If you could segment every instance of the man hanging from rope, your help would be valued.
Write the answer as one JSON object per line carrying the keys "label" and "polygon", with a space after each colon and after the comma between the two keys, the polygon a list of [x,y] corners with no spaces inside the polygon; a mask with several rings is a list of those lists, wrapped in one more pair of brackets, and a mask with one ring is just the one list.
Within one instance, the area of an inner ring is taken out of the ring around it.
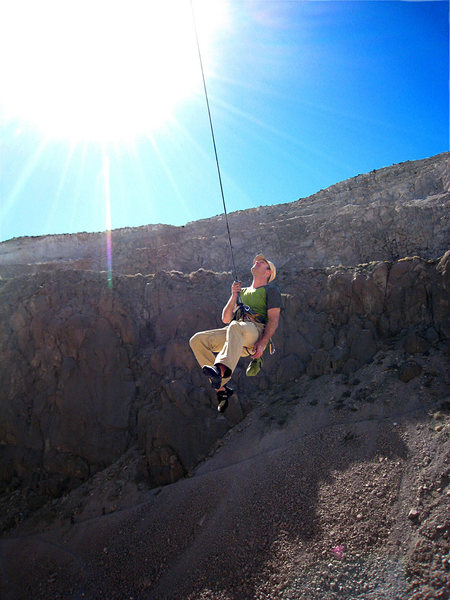
{"label": "man hanging from rope", "polygon": [[261,253],[255,257],[251,271],[253,278],[251,286],[242,288],[240,281],[233,281],[231,295],[222,312],[222,320],[226,327],[196,333],[190,340],[190,346],[205,375],[210,379],[212,387],[217,390],[218,410],[223,413],[228,405],[228,399],[234,392],[227,384],[241,356],[252,356],[252,362],[249,366],[254,372],[249,374],[256,374],[262,362],[261,356],[278,326],[281,304],[281,295],[279,289],[270,283],[276,278],[276,267]]}

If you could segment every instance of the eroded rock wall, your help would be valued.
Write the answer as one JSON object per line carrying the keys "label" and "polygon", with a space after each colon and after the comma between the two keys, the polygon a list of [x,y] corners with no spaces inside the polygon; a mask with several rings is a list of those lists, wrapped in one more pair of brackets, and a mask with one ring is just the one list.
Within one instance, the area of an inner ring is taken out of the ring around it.
{"label": "eroded rock wall", "polygon": [[[266,206],[230,213],[229,221],[238,275],[243,278],[256,251],[268,252],[277,266],[292,274],[298,268],[337,265],[352,266],[363,262],[393,260],[415,255],[430,259],[438,258],[447,250],[450,237],[449,217],[450,201],[450,153],[445,153],[427,159],[399,164],[346,180],[306,198],[285,204]],[[179,270],[186,273],[202,268],[219,271],[232,269],[225,218],[220,216],[190,223],[182,227],[152,225],[131,229],[121,229],[112,231],[113,269],[116,274],[153,273],[166,270]],[[48,270],[73,268],[98,271],[107,269],[106,233],[81,233],[77,234],[14,239],[0,244],[0,276],[9,277],[22,273],[35,273],[43,268]]]}
{"label": "eroded rock wall", "polygon": [[239,391],[225,417],[217,416],[213,395],[188,346],[189,337],[198,330],[220,326],[219,313],[229,294],[230,274],[201,270],[192,273],[160,272],[154,275],[115,276],[110,290],[105,273],[58,270],[13,278],[0,283],[0,479],[3,490],[24,484],[34,486],[44,498],[57,496],[119,458],[130,447],[137,444],[142,454],[142,474],[153,486],[172,482],[185,474],[207,454],[213,443],[244,416],[259,392],[276,383],[288,382],[306,372],[312,378],[331,371],[349,376],[361,365],[372,360],[377,350],[394,336],[403,340],[406,353],[424,352],[431,346],[444,348],[450,336],[449,292],[450,252],[434,262],[415,257],[394,261],[377,261],[358,266],[299,269],[294,273],[280,268],[278,283],[283,292],[283,308],[280,326],[275,336],[276,354],[265,356],[263,371],[255,378],[245,377],[246,363],[242,361],[233,378]]}

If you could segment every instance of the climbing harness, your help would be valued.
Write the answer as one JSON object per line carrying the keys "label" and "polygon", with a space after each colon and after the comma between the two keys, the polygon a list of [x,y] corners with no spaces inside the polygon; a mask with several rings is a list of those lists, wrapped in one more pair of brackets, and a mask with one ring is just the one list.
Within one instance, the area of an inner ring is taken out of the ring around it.
{"label": "climbing harness", "polygon": [[237,303],[237,308],[234,315],[234,320],[250,321],[252,322],[265,324],[265,320],[260,316],[249,306],[243,303],[239,300]]}
{"label": "climbing harness", "polygon": [[[270,338],[269,343],[269,354],[271,355],[275,354],[276,350],[275,346],[273,342],[272,338]],[[247,355],[245,355],[250,357],[253,356],[254,353],[250,352],[251,351],[247,348],[244,348],[245,351],[246,349]]]}

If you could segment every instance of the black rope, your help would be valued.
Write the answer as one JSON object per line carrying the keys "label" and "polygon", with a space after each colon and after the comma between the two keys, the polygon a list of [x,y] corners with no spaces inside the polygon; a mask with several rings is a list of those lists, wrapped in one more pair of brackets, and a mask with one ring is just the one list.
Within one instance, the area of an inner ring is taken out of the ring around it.
{"label": "black rope", "polygon": [[194,11],[193,0],[191,0],[191,6],[194,29],[202,78],[209,120],[210,128],[214,151],[219,182],[225,218],[229,241],[232,262],[234,273],[234,279],[237,280],[237,272],[234,259],[232,243],[227,213],[224,193],[216,145],[213,125],[210,108],[202,59]]}

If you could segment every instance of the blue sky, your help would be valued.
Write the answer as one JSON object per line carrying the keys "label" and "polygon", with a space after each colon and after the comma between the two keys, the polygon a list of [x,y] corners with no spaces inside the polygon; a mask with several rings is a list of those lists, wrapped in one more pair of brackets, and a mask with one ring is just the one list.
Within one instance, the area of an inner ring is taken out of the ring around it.
{"label": "blue sky", "polygon": [[[0,242],[14,237],[92,231],[161,223],[177,225],[222,213],[222,204],[188,0],[165,0],[172,13],[158,14],[160,0],[155,1],[153,14],[137,0],[120,3],[122,12],[113,18],[103,0],[75,3],[66,15],[61,11],[70,1],[34,3],[21,0],[15,14],[0,8],[0,74],[3,84],[0,94],[1,139]],[[407,160],[421,159],[449,150],[449,10],[447,1],[383,1],[209,0],[208,7],[199,0],[194,0],[206,79],[228,212],[264,205],[291,202],[350,177]],[[156,40],[156,46],[148,46],[148,38]],[[100,6],[96,17],[90,7]]]}

